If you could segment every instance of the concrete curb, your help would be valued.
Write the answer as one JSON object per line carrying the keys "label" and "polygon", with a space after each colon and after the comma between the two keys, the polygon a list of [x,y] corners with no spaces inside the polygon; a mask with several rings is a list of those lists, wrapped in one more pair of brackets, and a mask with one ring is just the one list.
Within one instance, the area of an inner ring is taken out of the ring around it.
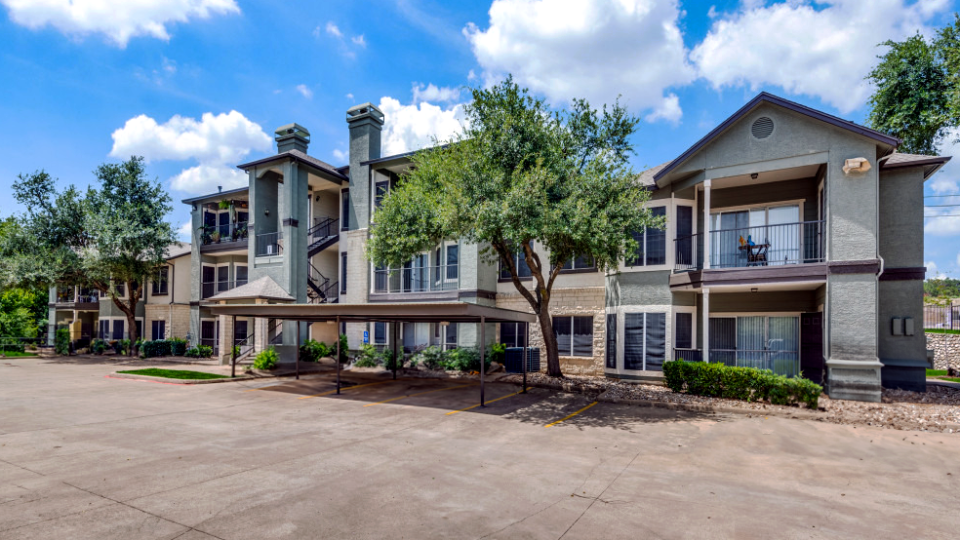
{"label": "concrete curb", "polygon": [[199,384],[207,384],[242,381],[249,380],[254,380],[258,378],[253,376],[240,376],[233,378],[228,377],[212,379],[177,379],[135,374],[113,372],[108,376],[112,378],[139,380],[145,380],[149,381],[176,384],[194,385]]}

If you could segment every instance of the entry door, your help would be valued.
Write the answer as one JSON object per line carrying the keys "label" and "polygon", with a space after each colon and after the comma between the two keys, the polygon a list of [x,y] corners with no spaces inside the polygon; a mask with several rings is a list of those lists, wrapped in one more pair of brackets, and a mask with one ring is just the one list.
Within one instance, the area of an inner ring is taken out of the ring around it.
{"label": "entry door", "polygon": [[801,370],[804,377],[822,385],[824,380],[825,364],[823,353],[823,313],[816,313],[802,313],[801,320],[800,340],[801,344]]}
{"label": "entry door", "polygon": [[216,351],[218,343],[218,335],[217,337],[218,324],[216,320],[201,320],[201,331],[200,344],[212,347]]}

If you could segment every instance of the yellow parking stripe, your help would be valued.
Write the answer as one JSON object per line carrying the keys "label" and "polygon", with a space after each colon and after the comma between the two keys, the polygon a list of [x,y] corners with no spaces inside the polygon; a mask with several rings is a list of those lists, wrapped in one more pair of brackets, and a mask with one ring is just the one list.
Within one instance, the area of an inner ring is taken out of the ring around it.
{"label": "yellow parking stripe", "polygon": [[548,428],[565,421],[589,409],[598,403],[595,401],[586,406],[563,418],[554,422],[545,425],[544,427]]}
{"label": "yellow parking stripe", "polygon": [[[392,382],[397,382],[392,380],[388,380],[386,381],[382,381],[357,385],[350,386],[341,388],[341,392],[348,390],[375,385],[384,384]],[[324,396],[337,393],[335,389],[329,391],[313,395],[304,396],[297,399],[307,399],[311,398]]]}
{"label": "yellow parking stripe", "polygon": [[432,390],[414,394],[406,395],[398,397],[392,398],[377,402],[366,404],[363,406],[366,407],[393,402],[407,398],[417,396],[448,390],[467,387],[477,385],[459,385],[461,386],[456,386],[437,389]]}
{"label": "yellow parking stripe", "polygon": [[[447,415],[452,415],[461,412],[467,411],[482,406],[478,403],[474,405],[463,409],[452,411],[445,414]],[[491,403],[522,393],[522,390],[520,391],[484,402],[487,404]]]}

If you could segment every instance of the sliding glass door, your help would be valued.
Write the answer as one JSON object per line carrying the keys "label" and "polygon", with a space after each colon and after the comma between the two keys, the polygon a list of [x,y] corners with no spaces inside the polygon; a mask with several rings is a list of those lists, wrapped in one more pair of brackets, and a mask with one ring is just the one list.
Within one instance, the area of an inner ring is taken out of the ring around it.
{"label": "sliding glass door", "polygon": [[773,265],[803,262],[800,255],[803,230],[800,220],[800,207],[796,205],[761,207],[732,211],[719,211],[711,215],[711,264],[717,268],[743,267],[757,265]]}
{"label": "sliding glass door", "polygon": [[727,365],[771,370],[781,375],[796,376],[799,372],[799,317],[787,316],[738,316],[734,317],[710,317],[710,361],[723,363]]}

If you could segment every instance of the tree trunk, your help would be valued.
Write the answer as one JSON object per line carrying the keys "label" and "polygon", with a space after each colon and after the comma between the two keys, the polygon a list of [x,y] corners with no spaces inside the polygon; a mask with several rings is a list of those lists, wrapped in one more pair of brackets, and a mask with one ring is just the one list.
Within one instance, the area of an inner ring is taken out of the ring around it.
{"label": "tree trunk", "polygon": [[563,377],[560,365],[559,357],[558,344],[552,326],[552,320],[549,314],[548,305],[542,303],[540,311],[537,314],[541,329],[547,362],[547,375],[554,377]]}
{"label": "tree trunk", "polygon": [[129,327],[129,332],[130,346],[127,353],[131,356],[137,356],[137,350],[135,345],[138,338],[139,338],[136,324],[135,311],[133,310],[126,313],[127,319],[127,323]]}

